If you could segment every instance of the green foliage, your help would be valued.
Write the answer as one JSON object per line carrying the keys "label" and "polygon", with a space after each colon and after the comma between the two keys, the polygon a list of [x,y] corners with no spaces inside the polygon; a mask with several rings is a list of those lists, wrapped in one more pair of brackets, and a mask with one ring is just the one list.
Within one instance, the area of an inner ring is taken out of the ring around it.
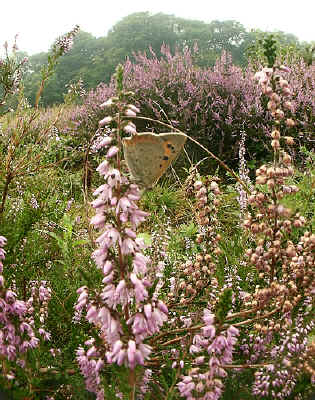
{"label": "green foliage", "polygon": [[80,246],[89,242],[86,240],[73,240],[73,231],[75,220],[68,215],[64,214],[61,226],[62,232],[61,236],[53,232],[50,232],[49,235],[55,239],[60,250],[62,255],[62,259],[57,261],[63,265],[65,272],[69,272],[71,276],[73,273],[73,266],[74,268],[73,262],[75,258],[74,256],[76,247]]}
{"label": "green foliage", "polygon": [[[5,268],[5,278],[8,283],[16,285],[17,294],[22,298],[26,297],[27,283],[31,280],[44,280],[49,282],[53,296],[49,306],[47,329],[53,334],[50,343],[31,353],[28,369],[17,367],[15,371],[17,379],[7,391],[15,400],[31,398],[38,400],[51,396],[58,400],[69,398],[93,400],[94,396],[85,390],[83,379],[76,366],[75,352],[79,345],[94,335],[83,318],[78,324],[73,321],[73,306],[77,299],[77,288],[92,282],[96,288],[103,277],[90,258],[95,234],[88,226],[91,215],[88,203],[92,198],[91,194],[99,178],[95,178],[83,198],[81,173],[83,155],[81,139],[68,135],[66,123],[60,119],[51,125],[51,121],[60,112],[52,109],[53,116],[38,111],[33,115],[38,124],[33,125],[28,118],[34,110],[22,108],[1,121],[3,130],[0,142],[0,154],[3,158],[7,155],[10,142],[18,128],[33,133],[22,137],[15,150],[19,160],[40,157],[39,168],[33,168],[33,162],[27,165],[11,184],[6,206],[3,211],[0,234],[7,237]],[[165,281],[161,293],[173,308],[172,316],[175,322],[190,306],[182,306],[183,313],[178,313],[178,304],[172,304],[172,299],[168,297],[170,279],[177,273],[178,264],[191,259],[205,249],[196,240],[202,228],[194,218],[194,205],[183,190],[170,184],[171,180],[167,179],[152,190],[145,192],[142,201],[143,208],[151,213],[149,221],[139,236],[149,246],[147,250],[154,262],[162,259],[165,263],[164,277]],[[229,312],[240,304],[240,299],[232,300],[232,288],[219,289],[225,284],[225,272],[236,271],[241,280],[240,289],[248,292],[260,283],[260,278],[249,267],[242,264],[243,256],[251,241],[241,228],[236,189],[226,185],[221,199],[222,205],[213,228],[215,235],[221,235],[220,248],[222,252],[216,259],[215,278],[218,282],[219,294],[215,309],[216,318],[222,327]],[[309,231],[315,231],[314,203],[314,152],[301,148],[304,163],[293,179],[300,190],[295,198],[284,203],[294,211],[298,211],[310,219]],[[173,352],[165,347],[159,353],[163,359],[163,365],[153,365],[153,380],[144,399],[179,399],[176,384],[180,375],[186,373],[192,366],[185,362],[184,368],[172,365]],[[129,371],[123,366],[110,365],[106,367],[103,377],[105,396],[109,399],[115,398],[119,386],[125,399],[130,398]],[[227,384],[223,399],[255,399],[248,388],[253,383],[254,371],[245,368],[227,375]],[[173,332],[171,345],[178,353],[178,358],[186,358],[182,352],[184,340],[192,341],[192,333],[187,330],[187,334],[180,343],[177,331]],[[302,393],[306,396],[310,390],[310,378],[302,374],[290,399]],[[271,64],[275,59],[274,40],[265,41],[265,55]],[[47,134],[42,142],[38,143],[36,138],[43,132],[50,132],[50,126],[58,129],[59,136],[52,138]],[[194,307],[194,316],[200,314],[202,305],[207,305],[208,298],[204,296]],[[230,37],[242,40],[241,28],[235,23]],[[202,27],[192,21],[189,27],[197,38]],[[122,68],[118,67],[117,74],[118,89],[122,90]],[[10,382],[0,374],[0,386],[9,387]],[[157,249],[163,238],[167,238],[168,249]],[[101,153],[90,161],[93,168],[102,157]],[[61,350],[55,358],[48,352],[52,348]],[[139,383],[143,370],[139,366],[135,371]],[[180,29],[174,33],[183,40],[185,32]],[[4,190],[6,180],[0,179],[0,193]],[[153,294],[158,281],[157,277],[149,291]],[[217,25],[222,35],[226,27]],[[293,233],[297,239],[301,231],[297,229]],[[51,75],[50,83],[58,84]],[[50,76],[48,69],[43,76]],[[125,322],[122,330],[128,330]],[[6,176],[1,169],[1,178]],[[250,333],[255,330],[250,325]]]}
{"label": "green foliage", "polygon": [[245,51],[248,59],[256,68],[260,68],[261,65],[267,64],[270,69],[274,65],[276,60],[282,64],[294,64],[298,60],[302,58],[310,66],[312,62],[312,45],[310,44],[299,42],[296,36],[279,31],[271,33],[258,30],[253,30],[251,33],[252,41],[246,49]]}
{"label": "green foliage", "polygon": [[262,43],[261,43],[264,50],[264,54],[268,62],[268,67],[271,68],[274,66],[276,58],[277,50],[277,42],[274,38],[273,35],[270,35],[266,37]]}
{"label": "green foliage", "polygon": [[173,190],[165,185],[161,186],[157,184],[153,189],[145,192],[142,200],[144,208],[150,212],[154,213],[156,215],[164,216],[168,214],[172,214],[176,209],[176,208],[180,206],[182,202],[179,192]]}
{"label": "green foliage", "polygon": [[215,316],[221,325],[224,321],[228,313],[231,309],[232,303],[232,289],[230,288],[226,288],[222,293],[216,307]]}
{"label": "green foliage", "polygon": [[[133,60],[136,53],[142,52],[153,53],[161,57],[161,46],[166,43],[173,52],[177,49],[198,47],[198,51],[195,55],[194,61],[197,66],[204,67],[213,66],[224,50],[231,54],[236,65],[246,66],[248,61],[248,53],[251,60],[264,57],[261,51],[261,38],[265,33],[258,31],[247,32],[244,26],[235,20],[206,22],[180,18],[162,13],[152,14],[148,12],[139,12],[128,15],[112,27],[107,36],[96,38],[86,32],[79,32],[75,38],[73,47],[65,57],[61,58],[56,66],[56,73],[50,78],[42,95],[42,104],[46,106],[62,102],[65,94],[66,86],[81,79],[86,90],[92,89],[102,82],[109,82],[116,67],[120,63],[124,63],[127,57]],[[50,64],[49,53],[40,53],[29,57],[30,67],[24,82],[26,96],[31,104],[35,104],[36,91],[41,78],[44,66]],[[285,53],[302,54],[310,63],[314,46],[301,44],[294,35],[276,31],[275,36],[281,45],[281,53],[286,48]]]}
{"label": "green foliage", "polygon": [[[297,172],[292,183],[294,183],[298,186],[299,190],[293,201],[290,197],[285,203],[293,212],[298,212],[302,215],[306,217],[310,222],[309,230],[313,232],[315,229],[315,169],[315,156],[314,152],[308,150],[304,147],[301,147],[299,150],[301,154],[304,161],[300,168]],[[296,229],[297,233],[300,231]]]}

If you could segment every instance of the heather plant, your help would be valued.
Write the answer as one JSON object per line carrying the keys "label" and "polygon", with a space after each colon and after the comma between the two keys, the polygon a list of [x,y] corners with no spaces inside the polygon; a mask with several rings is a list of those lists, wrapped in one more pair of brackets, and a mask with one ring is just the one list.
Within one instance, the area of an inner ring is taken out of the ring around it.
{"label": "heather plant", "polygon": [[[129,176],[121,147],[123,138],[142,130],[178,127],[188,132],[194,141],[193,122],[173,118],[171,102],[153,110],[143,102],[144,117],[139,116],[139,95],[131,92],[125,65],[119,68],[110,85],[89,94],[84,106],[70,106],[37,112],[32,125],[22,122],[33,110],[20,106],[18,124],[11,113],[2,119],[1,150],[4,154],[22,126],[25,140],[11,150],[20,169],[9,186],[2,214],[1,233],[9,239],[0,238],[0,265],[6,264],[1,276],[0,304],[2,304],[0,338],[6,345],[2,349],[0,385],[15,399],[125,399],[303,399],[311,393],[314,382],[314,232],[314,155],[312,150],[296,147],[300,140],[310,144],[312,131],[308,121],[302,137],[296,130],[302,120],[312,121],[311,96],[305,96],[302,109],[291,107],[302,77],[306,75],[305,94],[312,86],[312,72],[293,65],[290,71],[276,63],[257,73],[258,88],[254,89],[261,102],[261,123],[266,115],[265,146],[273,150],[257,171],[254,183],[247,158],[251,136],[247,127],[248,118],[237,124],[239,177],[213,154],[206,153],[228,171],[226,180],[211,173],[208,157],[201,160],[187,171],[185,183],[174,174],[151,190],[140,189]],[[168,55],[168,62],[152,58],[152,73],[163,74],[163,83],[155,89],[172,93],[180,88],[181,79],[168,83],[168,74],[178,71],[195,73],[193,65],[182,65],[182,54]],[[215,72],[232,85],[232,77],[223,74],[226,64],[222,63]],[[77,126],[65,126],[72,114],[82,113]],[[44,138],[35,144],[28,134],[29,130]],[[303,161],[301,170],[295,169],[293,160],[298,157]],[[18,343],[37,344],[25,351]],[[17,354],[10,360],[11,340]],[[93,178],[89,174],[96,163],[100,163]],[[84,160],[84,182],[82,176],[80,160]],[[89,204],[91,187],[95,199]],[[3,174],[0,189],[7,182]],[[152,82],[147,82],[148,90],[153,90]],[[140,65],[139,73],[149,72]],[[248,78],[247,84],[254,85],[254,80]],[[158,109],[160,121],[154,120]],[[34,154],[40,156],[34,161],[30,162]],[[231,183],[237,177],[238,184]]]}
{"label": "heather plant", "polygon": [[[315,237],[307,228],[308,220],[297,211],[285,205],[286,198],[297,195],[298,187],[291,182],[294,174],[292,158],[283,147],[295,144],[293,137],[279,132],[291,129],[286,113],[292,116],[286,100],[292,89],[281,73],[289,71],[285,66],[264,69],[255,76],[268,100],[267,104],[274,126],[270,135],[274,161],[257,169],[255,185],[241,205],[243,223],[239,228],[249,247],[244,256],[240,255],[236,265],[228,262],[232,259],[224,254],[222,242],[227,241],[220,232],[225,232],[219,217],[223,197],[216,177],[202,177],[195,168],[186,185],[188,197],[195,193],[194,214],[199,233],[191,226],[191,246],[187,240],[181,260],[167,257],[165,251],[153,253],[156,261],[162,253],[168,266],[158,263],[158,277],[154,283],[148,277],[152,277],[152,265],[145,250],[144,236],[137,236],[136,227],[148,216],[137,208],[141,195],[139,188],[126,177],[121,157],[121,134],[137,134],[136,127],[128,117],[136,117],[138,109],[129,103],[128,94],[123,91],[123,67],[117,69],[117,95],[108,99],[102,106],[110,110],[110,114],[100,121],[100,127],[107,127],[99,146],[107,149],[106,157],[97,170],[105,181],[93,194],[98,198],[92,202],[97,214],[90,221],[100,233],[93,258],[101,274],[102,282],[99,286],[84,286],[78,290],[79,297],[76,307],[78,321],[84,311],[91,326],[90,336],[77,352],[77,359],[88,389],[101,399],[118,394],[120,398],[142,398],[147,393],[156,398],[184,397],[188,399],[218,399],[224,396],[224,386],[234,378],[242,382],[250,382],[253,396],[261,398],[287,398],[294,393],[295,386],[310,373],[314,381],[312,359],[313,345],[307,341],[315,325],[312,320]],[[249,182],[244,163],[241,167],[242,177]],[[306,386],[311,383],[306,377]],[[174,316],[168,320],[167,314]]]}
{"label": "heather plant", "polygon": [[[136,228],[145,218],[147,214],[138,208],[137,202],[140,198],[140,191],[137,185],[130,183],[122,172],[121,159],[121,133],[134,131],[134,125],[125,119],[124,115],[135,115],[137,111],[136,107],[128,103],[128,95],[122,91],[122,67],[117,70],[117,98],[109,99],[103,106],[112,107],[115,117],[107,117],[100,122],[100,126],[113,124],[112,134],[104,137],[99,146],[108,147],[105,160],[98,166],[98,171],[105,181],[93,194],[98,198],[91,203],[96,210],[96,214],[90,221],[100,232],[100,236],[96,240],[98,247],[93,254],[93,258],[103,276],[102,285],[98,288],[82,287],[78,290],[79,296],[76,308],[78,318],[86,309],[86,319],[94,328],[94,334],[85,343],[87,350],[81,347],[77,350],[77,359],[88,390],[96,394],[98,399],[104,399],[106,387],[100,374],[107,364],[115,364],[126,368],[130,397],[135,399],[137,382],[135,370],[137,365],[143,365],[153,349],[144,340],[158,331],[167,317],[167,308],[163,302],[157,298],[157,293],[148,291],[152,284],[148,278],[148,271],[149,258],[143,254],[145,244],[143,239],[137,238]],[[112,382],[112,391],[117,391],[124,381]]]}
{"label": "heather plant", "polygon": [[1,285],[0,295],[1,301],[1,319],[0,323],[1,327],[0,347],[1,359],[1,386],[12,391],[15,387],[22,393],[32,393],[36,380],[34,373],[35,366],[39,361],[36,356],[34,349],[38,348],[42,343],[50,339],[50,332],[46,331],[45,323],[48,311],[48,304],[51,297],[51,290],[45,281],[30,281],[24,291],[24,293],[19,294],[23,296],[24,300],[20,300],[17,292],[20,290],[15,286],[14,281],[9,288],[3,275],[3,264],[2,262],[5,258],[5,252],[4,247],[6,243],[6,239],[0,235],[0,267],[1,273],[0,277]]}
{"label": "heather plant", "polygon": [[67,104],[80,104],[82,103],[82,99],[86,96],[86,92],[84,88],[83,80],[81,78],[75,82],[72,82],[66,85],[67,91],[67,92],[64,96],[64,103]]}
{"label": "heather plant", "polygon": [[[15,179],[23,176],[36,173],[39,169],[43,168],[42,161],[45,151],[49,146],[49,135],[55,123],[50,123],[40,129],[36,129],[36,125],[39,115],[38,109],[40,98],[46,82],[53,73],[59,58],[67,52],[71,47],[74,37],[78,31],[79,27],[77,25],[72,31],[62,37],[58,38],[52,47],[52,51],[48,58],[48,63],[42,68],[42,79],[36,96],[35,109],[30,109],[26,106],[23,95],[20,97],[13,123],[9,125],[5,132],[2,131],[0,146],[0,152],[5,156],[0,158],[0,177],[3,182],[1,189],[0,212],[0,218],[2,218],[10,186]],[[21,73],[25,60],[20,63],[16,62],[14,56],[10,57],[7,52],[6,58],[6,62],[1,62],[0,75],[4,89],[4,94],[5,98],[9,93],[14,93],[21,89],[20,80]],[[16,50],[16,44],[14,44],[14,50]],[[59,115],[55,118],[58,119]]]}
{"label": "heather plant", "polygon": [[39,88],[36,95],[35,102],[35,108],[39,107],[39,102],[46,83],[49,78],[53,75],[57,64],[61,56],[67,53],[72,48],[73,44],[73,40],[75,36],[76,36],[80,29],[77,24],[71,31],[64,35],[60,37],[55,41],[53,45],[50,53],[48,56],[48,60],[47,64],[42,67],[41,74],[41,80]]}
{"label": "heather plant", "polygon": [[17,53],[18,48],[16,43],[17,39],[17,34],[10,54],[9,47],[7,42],[4,43],[5,54],[4,58],[0,57],[0,116],[10,111],[10,107],[6,107],[6,102],[15,95],[19,92],[22,77],[28,61],[27,57],[19,60]]}
{"label": "heather plant", "polygon": [[[161,49],[162,55],[159,59],[152,51],[149,55],[136,53],[134,62],[127,60],[124,66],[124,83],[126,90],[133,90],[135,104],[140,108],[144,117],[157,119],[186,132],[231,166],[237,166],[239,144],[242,140],[240,134],[245,126],[247,159],[253,163],[269,157],[268,144],[273,121],[266,108],[267,98],[253,80],[253,69],[251,64],[244,70],[233,65],[230,55],[224,52],[213,68],[201,69],[193,64],[193,52],[187,48],[182,52],[178,50],[173,55],[166,45]],[[308,149],[312,148],[312,136],[314,132],[314,65],[307,66],[302,59],[294,61],[289,72],[281,71],[282,75],[291,82],[292,90],[287,96],[287,105],[295,116],[295,124],[290,126],[290,134],[296,138],[299,145],[305,145]],[[88,94],[83,107],[76,110],[74,116],[80,135],[92,135],[87,132],[94,132],[100,117],[98,105],[113,95],[113,81],[108,85],[102,84],[95,90]],[[198,146],[191,144],[187,150],[192,160],[197,161],[201,159],[203,154]],[[148,128],[147,120],[138,121],[139,130],[144,131]],[[293,119],[288,114],[288,119]],[[94,130],[90,130],[94,125]]]}

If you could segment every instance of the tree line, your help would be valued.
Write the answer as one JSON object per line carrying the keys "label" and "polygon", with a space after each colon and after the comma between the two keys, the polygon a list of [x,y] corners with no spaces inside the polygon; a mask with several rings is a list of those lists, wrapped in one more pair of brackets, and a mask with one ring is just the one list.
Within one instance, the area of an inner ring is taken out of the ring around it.
{"label": "tree line", "polygon": [[[87,32],[82,31],[76,36],[73,47],[66,57],[61,58],[55,73],[48,82],[42,97],[42,105],[47,106],[63,102],[68,85],[81,79],[86,90],[94,88],[101,82],[109,82],[117,64],[124,63],[127,57],[133,59],[133,55],[140,52],[153,53],[159,57],[162,44],[168,45],[173,52],[177,49],[194,48],[194,62],[196,66],[208,67],[213,65],[224,49],[232,55],[233,63],[240,66],[246,66],[250,57],[257,52],[257,43],[264,33],[258,30],[248,32],[242,24],[233,20],[221,21],[215,20],[209,23],[181,18],[171,15],[160,13],[152,15],[148,12],[138,12],[124,18],[112,27],[106,36],[97,38]],[[29,57],[29,69],[25,75],[24,86],[24,92],[30,104],[34,104],[36,93],[41,77],[41,70],[47,61],[48,53],[43,52]],[[274,33],[282,47],[294,53],[300,53],[312,58],[310,44],[300,43],[297,37],[292,34],[280,32]],[[19,55],[25,56],[26,52]]]}

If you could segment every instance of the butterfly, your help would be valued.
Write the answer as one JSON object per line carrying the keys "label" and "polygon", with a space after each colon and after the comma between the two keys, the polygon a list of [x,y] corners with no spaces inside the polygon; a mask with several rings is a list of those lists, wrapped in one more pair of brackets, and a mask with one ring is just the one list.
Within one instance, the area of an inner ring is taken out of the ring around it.
{"label": "butterfly", "polygon": [[148,188],[153,186],[165,172],[170,165],[177,157],[181,151],[186,141],[186,135],[179,133],[166,133],[156,134],[149,132],[135,134],[132,137],[123,139],[123,145],[125,158],[130,172],[135,181]]}

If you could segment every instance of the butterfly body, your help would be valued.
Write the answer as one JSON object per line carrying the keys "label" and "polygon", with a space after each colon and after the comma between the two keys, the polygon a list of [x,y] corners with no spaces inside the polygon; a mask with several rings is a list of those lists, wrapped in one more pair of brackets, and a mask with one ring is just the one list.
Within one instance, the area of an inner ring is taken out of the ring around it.
{"label": "butterfly body", "polygon": [[186,136],[180,133],[168,133],[156,134],[149,132],[144,133],[139,133],[129,138],[123,139],[124,155],[129,169],[134,179],[145,187],[152,187],[165,172],[170,165],[177,157],[185,144]]}

